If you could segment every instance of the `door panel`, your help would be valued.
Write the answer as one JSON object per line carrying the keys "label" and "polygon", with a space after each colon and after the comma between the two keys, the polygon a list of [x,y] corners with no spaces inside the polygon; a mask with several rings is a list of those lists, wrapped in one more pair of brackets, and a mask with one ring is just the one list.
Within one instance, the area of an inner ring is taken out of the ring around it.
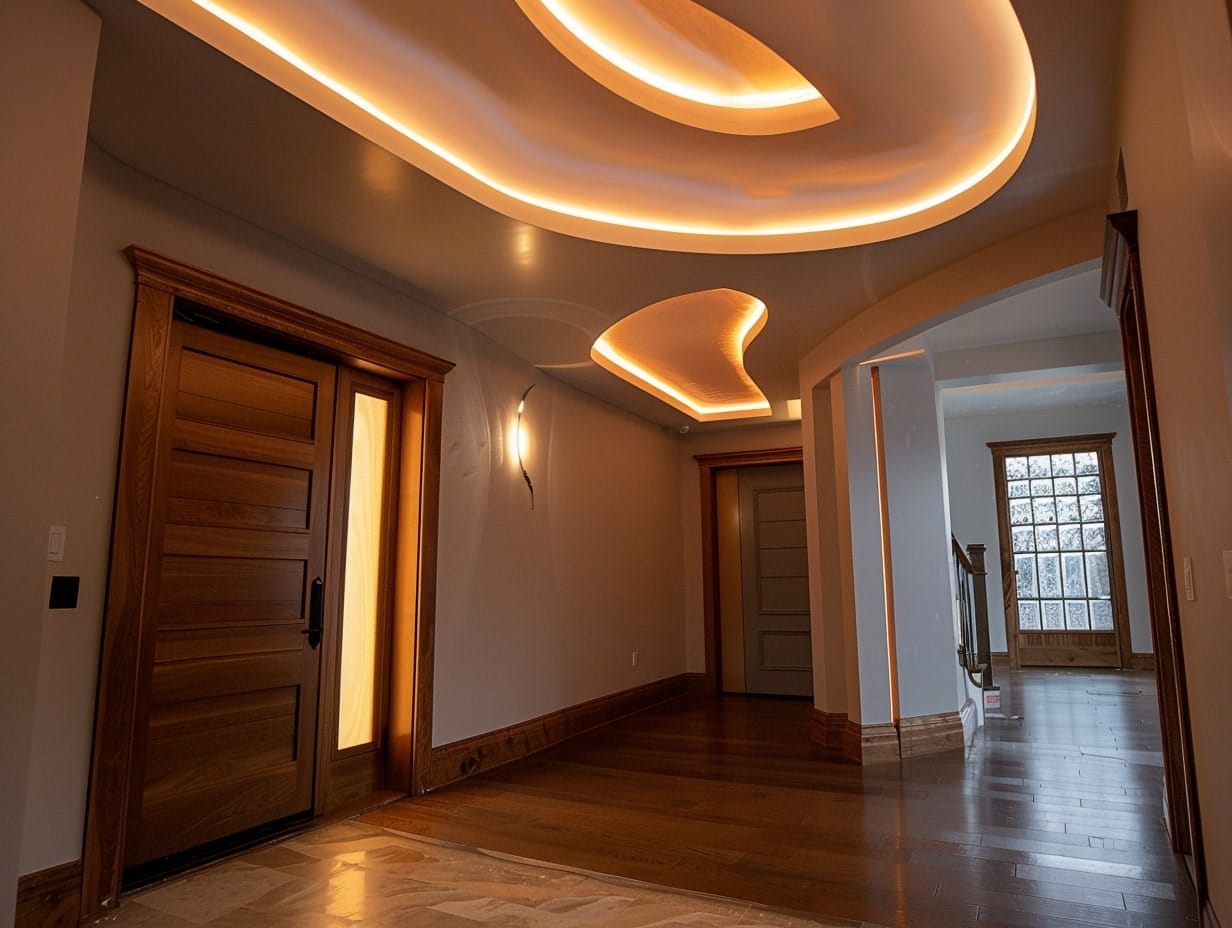
{"label": "door panel", "polygon": [[335,371],[333,366],[177,322],[173,324],[168,388],[164,391],[155,504],[154,549],[146,595],[152,627],[138,709],[133,806],[125,858],[129,868],[267,823],[312,811],[320,652],[310,646],[307,634],[310,584],[325,573],[325,548]]}
{"label": "door panel", "polygon": [[752,693],[807,696],[812,694],[811,647],[802,465],[796,463],[742,468],[738,473],[744,626],[745,690]]}
{"label": "door panel", "polygon": [[228,527],[307,528],[311,485],[311,472],[300,467],[260,463],[213,455],[176,450],[172,455],[168,518],[171,523],[211,524]]}

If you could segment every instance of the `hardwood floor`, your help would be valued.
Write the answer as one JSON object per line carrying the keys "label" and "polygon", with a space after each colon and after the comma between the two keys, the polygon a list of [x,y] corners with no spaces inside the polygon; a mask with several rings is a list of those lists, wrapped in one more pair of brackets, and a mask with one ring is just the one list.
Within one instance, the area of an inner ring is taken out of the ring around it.
{"label": "hardwood floor", "polygon": [[829,762],[808,739],[809,703],[761,698],[680,698],[572,740],[556,748],[420,798],[396,803],[361,817],[365,822],[473,846],[691,890],[740,898],[779,908],[909,928],[1013,926],[1172,928],[1196,923],[1194,899],[1183,866],[1169,850],[1162,820],[1162,774],[1154,677],[1144,672],[1038,670],[1000,674],[1005,713],[1024,715],[1024,721],[989,720],[965,752],[865,767]]}

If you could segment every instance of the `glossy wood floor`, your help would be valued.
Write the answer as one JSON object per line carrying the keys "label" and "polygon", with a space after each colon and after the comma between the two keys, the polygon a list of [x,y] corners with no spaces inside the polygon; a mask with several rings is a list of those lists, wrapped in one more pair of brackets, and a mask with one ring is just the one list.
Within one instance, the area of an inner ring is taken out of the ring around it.
{"label": "glossy wood floor", "polygon": [[1162,771],[1153,675],[1129,672],[1029,671],[1000,676],[1006,713],[1025,715],[1024,722],[990,720],[966,752],[864,768],[825,761],[807,739],[808,703],[742,697],[682,698],[575,739],[547,752],[428,795],[364,815],[366,822],[482,848],[799,911],[910,928],[997,926],[1175,928],[1196,923],[1194,901],[1182,864],[1170,853],[1162,822]]}

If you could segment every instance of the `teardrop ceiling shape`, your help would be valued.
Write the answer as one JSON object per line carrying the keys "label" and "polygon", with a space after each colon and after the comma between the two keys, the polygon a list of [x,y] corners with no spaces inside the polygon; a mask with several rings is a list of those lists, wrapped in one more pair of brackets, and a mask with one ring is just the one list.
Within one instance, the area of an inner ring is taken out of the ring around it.
{"label": "teardrop ceiling shape", "polygon": [[608,328],[595,342],[590,355],[599,366],[701,422],[770,415],[768,400],[744,368],[744,352],[766,323],[768,312],[762,300],[737,290],[722,288],[684,294],[641,308]]}
{"label": "teardrop ceiling shape", "polygon": [[599,83],[633,103],[673,121],[711,131],[747,135],[770,135],[817,127],[839,117],[822,93],[788,62],[748,32],[692,0],[631,0],[618,6],[604,0],[516,0],[526,15],[561,54]]}

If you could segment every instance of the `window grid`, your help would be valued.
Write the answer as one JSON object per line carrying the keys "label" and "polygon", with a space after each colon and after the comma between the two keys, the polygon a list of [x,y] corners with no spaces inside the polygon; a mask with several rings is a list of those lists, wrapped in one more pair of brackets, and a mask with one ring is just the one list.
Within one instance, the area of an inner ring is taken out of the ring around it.
{"label": "window grid", "polygon": [[1018,608],[1019,630],[1033,632],[1114,631],[1102,483],[1097,450],[1006,456],[1005,475]]}

